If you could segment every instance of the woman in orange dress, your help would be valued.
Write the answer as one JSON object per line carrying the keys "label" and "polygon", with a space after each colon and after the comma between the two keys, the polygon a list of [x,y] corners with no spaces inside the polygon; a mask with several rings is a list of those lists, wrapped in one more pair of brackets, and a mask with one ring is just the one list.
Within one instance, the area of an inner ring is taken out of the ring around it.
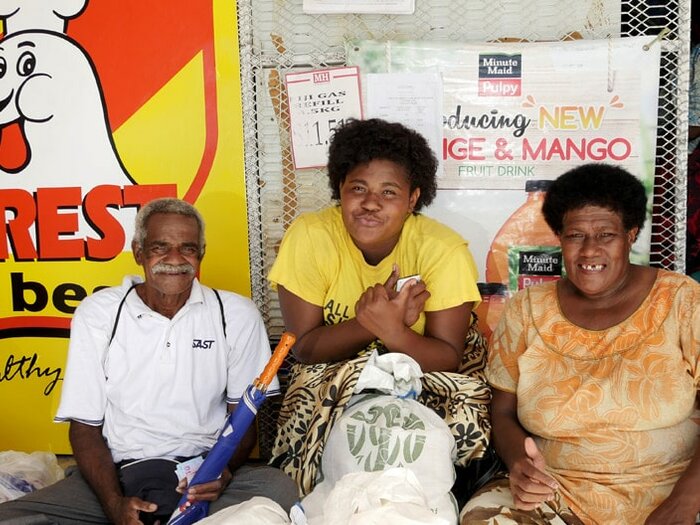
{"label": "woman in orange dress", "polygon": [[574,169],[559,177],[549,189],[542,209],[547,222],[561,240],[566,278],[526,289],[512,298],[492,340],[486,374],[493,391],[492,416],[494,446],[508,469],[508,475],[494,480],[468,502],[461,514],[462,525],[518,523],[595,524],[694,524],[700,508],[700,478],[699,427],[692,419],[700,382],[700,286],[690,278],[676,273],[629,263],[629,253],[646,216],[646,193],[638,179],[619,167],[591,163]]}

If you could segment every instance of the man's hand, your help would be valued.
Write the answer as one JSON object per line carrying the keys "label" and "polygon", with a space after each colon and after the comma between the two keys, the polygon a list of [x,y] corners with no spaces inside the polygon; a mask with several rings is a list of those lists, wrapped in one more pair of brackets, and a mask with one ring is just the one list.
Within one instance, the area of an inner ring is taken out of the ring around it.
{"label": "man's hand", "polygon": [[69,435],[73,453],[81,473],[97,496],[109,520],[118,525],[143,525],[139,518],[139,511],[152,513],[157,510],[157,504],[134,497],[125,497],[120,486],[116,468],[111,454],[102,435],[102,426],[93,427],[76,421],[71,421]]}
{"label": "man's hand", "polygon": [[115,525],[143,525],[143,523],[139,518],[139,511],[151,513],[156,511],[158,507],[156,503],[148,502],[136,497],[120,497],[106,509],[109,518]]}
{"label": "man's hand", "polygon": [[210,482],[200,484],[187,488],[187,479],[183,478],[178,485],[176,490],[182,494],[186,493],[188,501],[192,502],[199,501],[216,501],[230,482],[232,478],[231,472],[227,466],[218,479]]}
{"label": "man's hand", "polygon": [[518,460],[511,466],[509,474],[510,486],[516,508],[523,510],[534,510],[543,502],[553,499],[555,490],[559,487],[557,482],[546,473],[546,466],[544,458],[539,451],[535,442],[531,437],[526,437],[524,444],[526,457]]}

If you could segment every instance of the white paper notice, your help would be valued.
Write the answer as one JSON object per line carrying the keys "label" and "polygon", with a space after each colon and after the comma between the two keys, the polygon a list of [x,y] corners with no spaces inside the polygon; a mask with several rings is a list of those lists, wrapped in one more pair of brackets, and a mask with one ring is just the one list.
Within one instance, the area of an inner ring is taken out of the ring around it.
{"label": "white paper notice", "polygon": [[326,166],[329,139],[334,129],[348,118],[362,118],[359,77],[359,69],[355,66],[286,74],[285,78],[289,102],[292,148],[295,169]]}
{"label": "white paper notice", "polygon": [[413,14],[415,9],[415,0],[307,0],[303,0],[303,12],[311,14],[357,13],[368,14]]}
{"label": "white paper notice", "polygon": [[366,75],[367,89],[367,95],[366,118],[381,118],[385,120],[399,122],[415,130],[425,137],[438,160],[442,158],[443,120],[442,116],[443,88],[441,76],[436,73],[400,73],[370,74]]}

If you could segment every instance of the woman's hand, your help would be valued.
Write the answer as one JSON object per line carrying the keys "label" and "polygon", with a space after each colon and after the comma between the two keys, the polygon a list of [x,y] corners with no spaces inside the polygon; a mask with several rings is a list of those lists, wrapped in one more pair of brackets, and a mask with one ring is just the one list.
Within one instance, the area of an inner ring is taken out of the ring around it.
{"label": "woman's hand", "polygon": [[700,509],[700,443],[699,443],[692,461],[676,483],[670,494],[646,519],[645,525],[694,525]]}
{"label": "woman's hand", "polygon": [[645,522],[645,525],[695,525],[698,509],[691,502],[683,501],[683,498],[677,498],[672,494],[665,500],[649,515]]}
{"label": "woman's hand", "polygon": [[192,502],[199,501],[216,501],[232,479],[232,474],[227,466],[218,479],[210,482],[197,484],[189,488],[187,486],[187,479],[183,478],[178,485],[176,489],[179,493],[186,493],[188,501]]}
{"label": "woman's hand", "polygon": [[527,437],[524,442],[526,456],[515,461],[511,466],[509,473],[510,487],[516,508],[524,510],[534,510],[543,502],[553,499],[558,486],[557,482],[546,473],[546,466],[544,458],[538,449],[536,443],[531,437]]}
{"label": "woman's hand", "polygon": [[[361,350],[378,337],[364,329],[355,318],[344,317],[341,321],[331,320],[331,324],[326,325],[324,321],[324,308],[307,302],[279,285],[278,290],[280,305],[287,330],[297,334],[297,339],[293,349],[294,355],[299,362],[307,364],[333,362],[354,357]],[[351,305],[342,305],[349,310]]]}
{"label": "woman's hand", "polygon": [[407,282],[402,289],[404,288],[408,288],[408,298],[406,304],[406,312],[404,318],[404,323],[408,328],[417,322],[421,313],[424,311],[425,304],[430,295],[424,282],[420,281]]}
{"label": "woman's hand", "polygon": [[408,289],[404,290],[391,299],[385,285],[376,284],[363,292],[355,306],[355,312],[356,318],[360,325],[380,339],[385,339],[387,333],[395,334],[406,328],[404,321],[407,309]]}
{"label": "woman's hand", "polygon": [[504,391],[494,387],[492,391],[491,411],[492,425],[492,438],[495,449],[508,468],[509,474],[509,482],[515,508],[525,510],[533,510],[546,501],[553,499],[558,488],[557,482],[547,473],[545,460],[532,437],[528,435],[520,423],[517,413],[518,402],[516,394]]}
{"label": "woman's hand", "polygon": [[[700,442],[699,442],[692,460],[678,480],[670,494],[646,519],[645,525],[694,525],[700,509]],[[700,403],[700,393],[698,393],[697,402]]]}
{"label": "woman's hand", "polygon": [[378,284],[367,289],[360,297],[355,306],[355,312],[357,320],[365,329],[375,334],[379,338],[385,341],[407,329],[417,321],[429,294],[421,282],[412,281],[405,284],[399,292],[393,292],[393,297],[387,290],[387,286]]}
{"label": "woman's hand", "polygon": [[[418,321],[420,315],[424,310],[425,304],[430,295],[424,282],[416,280],[411,280],[406,282],[402,289],[408,287],[409,289],[408,299],[406,305],[406,312],[403,320],[406,327],[410,327]],[[394,299],[400,294],[396,290],[396,285],[399,279],[399,267],[395,264],[389,277],[383,285],[390,300]]]}

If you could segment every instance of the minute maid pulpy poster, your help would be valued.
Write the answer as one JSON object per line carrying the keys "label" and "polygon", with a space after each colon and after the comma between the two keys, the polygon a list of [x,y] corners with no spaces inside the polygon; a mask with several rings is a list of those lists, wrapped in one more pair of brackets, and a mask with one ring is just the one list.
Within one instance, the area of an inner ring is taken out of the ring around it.
{"label": "minute maid pulpy poster", "polygon": [[0,450],[45,450],[68,454],[67,425],[51,423],[60,398],[71,316],[81,299],[101,287],[119,284],[125,274],[140,273],[129,249],[137,207],[157,196],[178,196],[196,205],[207,221],[207,251],[200,278],[204,283],[249,295],[250,291],[235,3],[221,0],[206,2],[142,0],[83,0],[41,1],[20,0],[2,3],[0,11],[5,33],[0,43],[0,205],[4,221],[0,248],[0,418],[3,422]]}
{"label": "minute maid pulpy poster", "polygon": [[[442,83],[442,107],[437,118],[442,140],[436,155],[443,164],[439,174],[437,199],[424,212],[453,227],[468,240],[479,270],[479,280],[509,285],[511,293],[519,288],[505,271],[489,276],[489,256],[494,250],[499,230],[528,198],[528,186],[544,190],[547,183],[569,169],[585,163],[604,162],[622,166],[640,178],[647,189],[651,208],[659,92],[660,44],[647,37],[559,42],[486,43],[361,41],[347,44],[348,63],[359,67],[363,76],[378,75],[375,85],[387,85],[391,76],[406,73],[429,73],[438,75]],[[648,220],[633,249],[634,262],[645,263],[649,260],[650,229]],[[398,90],[386,90],[382,93],[367,93],[368,106],[378,94],[387,106]],[[532,224],[523,223],[523,238],[533,229]],[[544,248],[537,241],[533,249]]]}

